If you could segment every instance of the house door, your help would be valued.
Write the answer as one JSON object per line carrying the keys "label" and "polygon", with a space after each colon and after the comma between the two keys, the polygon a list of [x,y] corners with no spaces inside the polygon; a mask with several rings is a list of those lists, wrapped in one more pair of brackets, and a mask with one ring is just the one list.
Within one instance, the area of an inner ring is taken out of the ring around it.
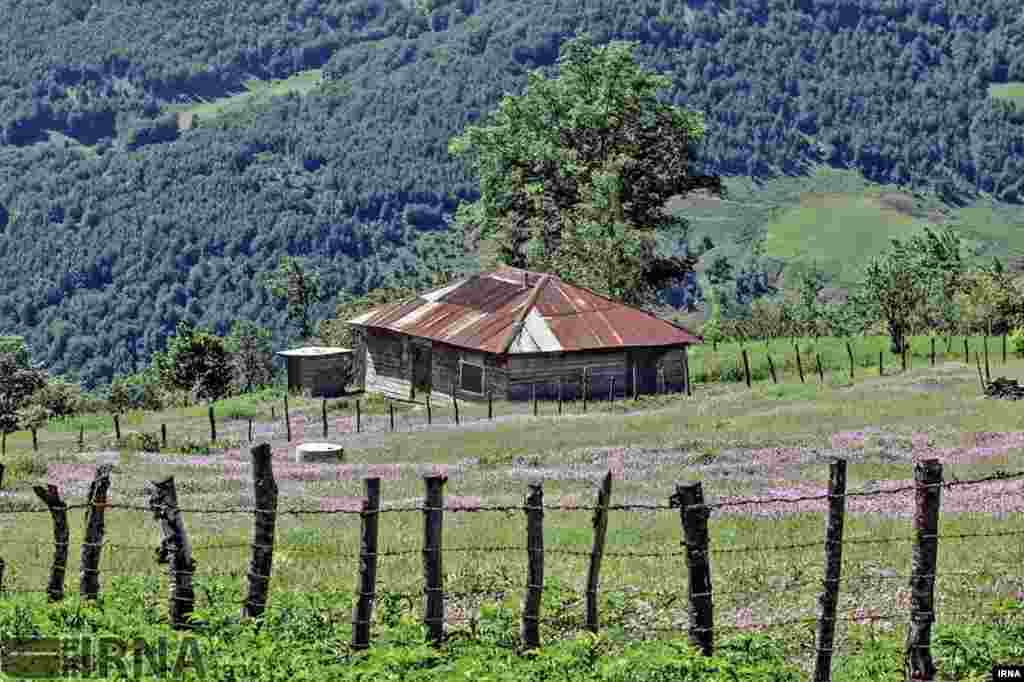
{"label": "house door", "polygon": [[430,348],[417,345],[413,345],[412,349],[413,369],[413,400],[419,392],[427,393],[431,388],[432,362],[432,354]]}

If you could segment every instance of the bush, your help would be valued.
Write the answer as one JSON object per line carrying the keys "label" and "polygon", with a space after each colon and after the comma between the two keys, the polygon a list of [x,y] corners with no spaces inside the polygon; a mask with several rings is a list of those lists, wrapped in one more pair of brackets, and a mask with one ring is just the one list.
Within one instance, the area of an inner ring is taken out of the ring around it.
{"label": "bush", "polygon": [[118,447],[122,449],[146,452],[159,452],[161,440],[159,434],[131,431],[123,434],[121,440],[117,442]]}
{"label": "bush", "polygon": [[1017,327],[1009,335],[1009,341],[1015,353],[1020,357],[1024,357],[1024,327]]}
{"label": "bush", "polygon": [[60,378],[53,378],[45,386],[37,391],[35,395],[37,404],[49,410],[53,417],[58,418],[78,415],[85,401],[79,384],[70,382]]}

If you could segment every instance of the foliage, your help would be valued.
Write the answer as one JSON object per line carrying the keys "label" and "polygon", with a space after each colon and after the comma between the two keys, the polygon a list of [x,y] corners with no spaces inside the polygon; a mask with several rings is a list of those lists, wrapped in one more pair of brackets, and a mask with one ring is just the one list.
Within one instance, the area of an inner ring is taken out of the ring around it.
{"label": "foliage", "polygon": [[229,353],[222,339],[206,330],[194,328],[183,321],[178,326],[175,336],[169,341],[167,351],[157,355],[155,362],[160,378],[165,387],[189,392],[193,401],[216,400],[226,395],[231,384],[232,372]]}
{"label": "foliage", "polygon": [[[0,454],[5,454],[7,434],[19,429],[23,414],[18,412],[28,406],[32,396],[47,383],[47,371],[24,366],[16,353],[4,352],[0,355],[0,431],[3,441],[3,450]],[[33,417],[39,413],[36,409],[28,414]]]}
{"label": "foliage", "polygon": [[58,418],[73,416],[79,413],[83,405],[84,397],[82,393],[80,384],[68,380],[62,377],[51,377],[48,382],[33,394],[33,400],[47,409],[53,417]]}
{"label": "foliage", "polygon": [[33,438],[33,449],[36,450],[38,446],[37,441],[37,431],[45,426],[53,414],[46,406],[40,403],[34,394],[32,398],[22,407],[17,410],[16,417],[20,428],[31,430]]}
{"label": "foliage", "polygon": [[107,400],[111,410],[116,414],[123,414],[132,407],[132,402],[126,382],[123,378],[117,377],[111,383]]}
{"label": "foliage", "polygon": [[117,443],[118,448],[137,451],[154,453],[160,452],[161,444],[161,434],[145,432],[130,431],[123,434],[121,440]]}
{"label": "foliage", "polygon": [[1024,357],[1024,327],[1016,327],[1008,336],[1008,340],[1014,352],[1020,357]]}
{"label": "foliage", "polygon": [[656,259],[652,231],[680,225],[662,209],[667,200],[701,188],[721,192],[721,179],[687,172],[687,160],[705,132],[702,116],[656,100],[657,91],[672,84],[669,78],[648,73],[634,60],[635,45],[619,42],[596,48],[587,36],[567,41],[560,50],[558,79],[547,79],[541,71],[530,72],[525,94],[505,97],[483,125],[472,126],[449,142],[450,152],[469,157],[470,166],[480,175],[480,200],[459,206],[455,223],[496,243],[498,260],[509,265],[554,273],[609,296],[633,302],[648,301],[656,290],[692,270],[693,261]]}
{"label": "foliage", "polygon": [[225,346],[231,354],[235,386],[246,393],[268,384],[272,381],[274,372],[272,339],[270,331],[249,320],[237,320],[233,326],[229,335],[225,340]]}
{"label": "foliage", "polygon": [[279,261],[277,270],[266,276],[263,281],[264,286],[275,296],[286,300],[289,320],[298,325],[300,337],[305,338],[311,337],[313,326],[310,317],[312,307],[321,300],[321,282],[319,274],[314,271],[308,271],[308,266],[300,259],[283,255]]}

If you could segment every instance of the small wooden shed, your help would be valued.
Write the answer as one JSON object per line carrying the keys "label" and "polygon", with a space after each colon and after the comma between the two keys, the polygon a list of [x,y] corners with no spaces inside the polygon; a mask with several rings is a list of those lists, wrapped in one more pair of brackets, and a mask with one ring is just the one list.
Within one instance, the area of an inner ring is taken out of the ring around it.
{"label": "small wooden shed", "polygon": [[638,394],[683,390],[684,381],[683,358],[689,345],[703,342],[700,337],[676,324],[565,282],[553,275],[508,267],[468,277],[406,300],[385,305],[350,320],[362,342],[357,345],[365,389],[395,398],[421,400],[428,391],[442,399],[454,391],[460,398],[485,399],[489,391],[496,399],[527,400],[536,388],[538,397],[554,398],[560,389],[565,400],[580,398],[585,384],[591,397],[607,397],[612,388],[617,396],[633,395],[635,381]]}
{"label": "small wooden shed", "polygon": [[330,398],[343,395],[349,374],[354,352],[349,348],[335,347],[309,346],[277,352],[278,355],[286,358],[289,390],[310,391],[312,396]]}

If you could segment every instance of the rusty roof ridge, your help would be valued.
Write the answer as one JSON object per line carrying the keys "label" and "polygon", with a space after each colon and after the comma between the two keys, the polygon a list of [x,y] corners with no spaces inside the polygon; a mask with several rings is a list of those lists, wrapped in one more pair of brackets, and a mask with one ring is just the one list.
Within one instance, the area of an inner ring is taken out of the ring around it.
{"label": "rusty roof ridge", "polygon": [[523,309],[519,314],[516,320],[512,325],[510,333],[503,344],[502,349],[502,354],[507,354],[523,327],[527,316],[535,304],[541,291],[546,284],[550,276],[547,274],[543,274],[535,285],[529,296],[526,300]]}

